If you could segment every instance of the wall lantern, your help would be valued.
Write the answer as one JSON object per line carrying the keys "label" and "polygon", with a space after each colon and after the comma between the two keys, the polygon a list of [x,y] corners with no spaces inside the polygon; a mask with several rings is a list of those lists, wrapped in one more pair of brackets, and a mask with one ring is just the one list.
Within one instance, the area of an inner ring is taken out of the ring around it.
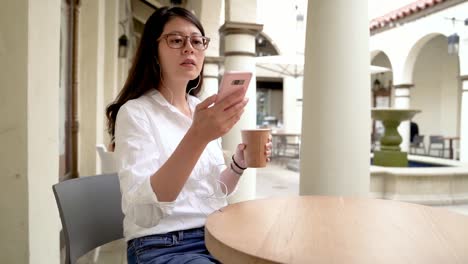
{"label": "wall lantern", "polygon": [[121,58],[125,58],[127,57],[128,45],[128,39],[126,35],[124,34],[120,36],[118,40],[119,45],[118,48],[118,57]]}
{"label": "wall lantern", "polygon": [[448,37],[448,53],[452,55],[453,54],[458,54],[459,46],[459,35],[455,33],[449,36]]}
{"label": "wall lantern", "polygon": [[377,79],[376,78],[373,84],[373,90],[377,91],[378,90],[381,88],[381,82]]}
{"label": "wall lantern", "polygon": [[[458,55],[459,49],[460,36],[456,33],[454,33],[449,36],[448,37],[448,53],[451,55]],[[465,26],[468,26],[468,18],[467,18],[464,20],[458,19],[454,17],[446,17],[446,19],[451,20],[453,26],[455,29],[455,24],[458,22],[463,22]]]}

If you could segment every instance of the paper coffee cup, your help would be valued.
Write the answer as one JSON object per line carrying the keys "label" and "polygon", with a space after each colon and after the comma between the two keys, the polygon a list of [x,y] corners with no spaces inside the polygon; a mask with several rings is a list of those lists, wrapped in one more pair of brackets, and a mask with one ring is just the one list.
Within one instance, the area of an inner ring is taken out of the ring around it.
{"label": "paper coffee cup", "polygon": [[245,130],[241,130],[242,141],[246,146],[244,150],[244,158],[247,167],[253,168],[257,168],[266,167],[267,161],[266,149],[266,145],[268,142],[271,129],[247,129]]}

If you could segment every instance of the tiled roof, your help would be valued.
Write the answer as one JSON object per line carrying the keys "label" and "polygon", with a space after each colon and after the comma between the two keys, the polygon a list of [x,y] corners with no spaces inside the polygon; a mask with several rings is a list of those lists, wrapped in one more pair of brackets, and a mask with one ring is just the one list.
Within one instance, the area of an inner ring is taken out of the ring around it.
{"label": "tiled roof", "polygon": [[444,2],[448,0],[418,0],[414,2],[398,9],[388,13],[382,16],[372,19],[369,26],[370,30],[373,30],[385,27],[386,26],[399,20],[411,15],[427,9]]}

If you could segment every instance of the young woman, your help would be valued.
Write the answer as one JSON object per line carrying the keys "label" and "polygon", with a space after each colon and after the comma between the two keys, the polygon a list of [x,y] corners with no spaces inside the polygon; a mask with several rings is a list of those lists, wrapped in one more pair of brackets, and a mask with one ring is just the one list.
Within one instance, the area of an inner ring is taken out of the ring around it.
{"label": "young woman", "polygon": [[[239,144],[229,166],[225,166],[222,149],[218,139],[230,130],[240,118],[248,101],[241,93],[235,93],[216,103],[216,94],[201,102],[195,96],[200,90],[203,78],[204,53],[209,43],[202,26],[195,16],[186,9],[175,7],[158,9],[149,19],[145,26],[141,41],[126,83],[115,101],[107,109],[108,129],[114,141],[122,194],[122,206],[124,214],[124,234],[128,244],[128,263],[218,263],[207,251],[204,241],[204,226],[207,215],[227,205],[226,196],[233,191],[245,167],[243,152],[244,145]],[[271,151],[271,142],[266,145],[268,157]]]}

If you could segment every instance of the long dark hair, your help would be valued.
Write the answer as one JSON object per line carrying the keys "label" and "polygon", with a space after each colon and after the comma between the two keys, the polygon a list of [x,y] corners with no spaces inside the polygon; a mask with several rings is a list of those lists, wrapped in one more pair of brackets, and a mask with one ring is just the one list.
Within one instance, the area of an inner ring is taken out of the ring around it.
{"label": "long dark hair", "polygon": [[[150,90],[159,87],[160,81],[160,68],[158,60],[158,46],[156,41],[161,35],[165,26],[172,18],[179,17],[185,19],[195,25],[200,31],[203,36],[205,36],[204,30],[200,22],[193,13],[183,8],[177,7],[163,7],[154,12],[148,19],[145,25],[140,43],[136,53],[125,84],[115,100],[106,108],[106,115],[108,120],[107,129],[111,137],[112,142],[114,142],[115,128],[115,123],[118,111],[123,104],[130,100],[138,98]],[[196,96],[200,91],[203,81],[203,66],[201,72],[197,79],[189,81],[186,88],[186,92]]]}

